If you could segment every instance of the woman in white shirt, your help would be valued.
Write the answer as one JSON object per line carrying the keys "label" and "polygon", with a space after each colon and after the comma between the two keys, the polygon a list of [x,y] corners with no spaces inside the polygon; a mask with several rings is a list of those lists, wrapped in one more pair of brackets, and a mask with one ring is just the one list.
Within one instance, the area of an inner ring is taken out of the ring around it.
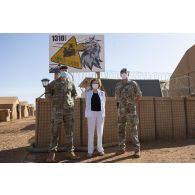
{"label": "woman in white shirt", "polygon": [[102,144],[103,130],[104,126],[105,110],[105,102],[106,100],[104,91],[100,90],[101,86],[100,80],[98,79],[93,79],[90,84],[91,89],[86,93],[86,102],[85,117],[87,118],[88,124],[88,152],[87,157],[91,157],[93,156],[94,148],[94,133],[96,128],[97,134],[97,146],[98,154],[102,156],[104,155],[104,150]]}

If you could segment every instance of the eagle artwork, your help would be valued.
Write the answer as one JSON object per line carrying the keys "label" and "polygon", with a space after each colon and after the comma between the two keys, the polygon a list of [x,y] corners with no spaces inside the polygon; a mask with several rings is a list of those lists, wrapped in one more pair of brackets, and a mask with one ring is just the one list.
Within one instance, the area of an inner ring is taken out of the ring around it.
{"label": "eagle artwork", "polygon": [[91,71],[93,67],[94,66],[100,69],[103,68],[100,66],[100,62],[102,62],[101,58],[100,60],[100,55],[101,47],[99,43],[97,42],[101,40],[96,40],[94,35],[93,37],[89,38],[89,41],[87,41],[84,43],[85,47],[86,47],[81,55],[81,63],[85,69],[87,66]]}

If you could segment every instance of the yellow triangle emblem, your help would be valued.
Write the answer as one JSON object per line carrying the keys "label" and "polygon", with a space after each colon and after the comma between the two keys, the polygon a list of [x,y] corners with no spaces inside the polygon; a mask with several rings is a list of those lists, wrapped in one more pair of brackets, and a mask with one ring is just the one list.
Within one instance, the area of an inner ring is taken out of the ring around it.
{"label": "yellow triangle emblem", "polygon": [[81,47],[79,46],[81,45],[77,45],[75,36],[72,36],[51,58],[51,61],[59,64],[63,64],[74,68],[81,69],[82,69],[82,66],[79,53],[80,48],[76,48],[78,47],[77,46]]}

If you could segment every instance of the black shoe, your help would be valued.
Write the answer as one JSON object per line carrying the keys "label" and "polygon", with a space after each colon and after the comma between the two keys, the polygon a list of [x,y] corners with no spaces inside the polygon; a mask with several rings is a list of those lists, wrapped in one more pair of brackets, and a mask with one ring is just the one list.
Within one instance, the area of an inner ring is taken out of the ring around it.
{"label": "black shoe", "polygon": [[98,156],[104,156],[105,153],[103,152],[98,152]]}
{"label": "black shoe", "polygon": [[87,153],[86,157],[89,158],[93,157],[93,153]]}

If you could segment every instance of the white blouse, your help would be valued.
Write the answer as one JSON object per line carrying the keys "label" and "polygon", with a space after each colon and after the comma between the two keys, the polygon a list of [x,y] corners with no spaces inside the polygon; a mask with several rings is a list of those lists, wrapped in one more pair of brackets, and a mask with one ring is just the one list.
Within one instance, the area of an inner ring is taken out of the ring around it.
{"label": "white blouse", "polygon": [[[93,90],[91,90],[87,92],[86,95],[86,104],[85,113],[85,117],[87,118],[91,116],[91,111],[92,113],[91,108],[91,99],[93,94]],[[102,117],[105,117],[105,101],[106,103],[105,92],[103,91],[98,89],[97,92],[98,90],[98,94],[100,98],[101,106],[101,111]]]}

